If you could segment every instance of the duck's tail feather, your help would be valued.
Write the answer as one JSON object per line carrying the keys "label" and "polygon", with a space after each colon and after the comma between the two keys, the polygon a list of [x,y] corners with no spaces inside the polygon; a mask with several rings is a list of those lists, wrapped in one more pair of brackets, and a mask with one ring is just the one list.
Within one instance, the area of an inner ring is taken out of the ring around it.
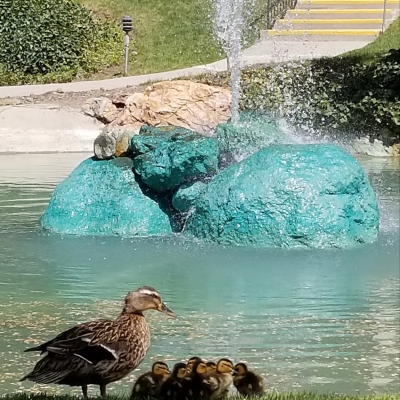
{"label": "duck's tail feather", "polygon": [[42,352],[44,351],[43,347],[43,343],[42,345],[37,346],[26,349],[23,351],[26,352],[41,351]]}
{"label": "duck's tail feather", "polygon": [[65,379],[70,372],[71,371],[35,371],[37,372],[33,371],[31,373],[23,377],[20,381],[29,380],[38,383],[43,384],[58,383]]}

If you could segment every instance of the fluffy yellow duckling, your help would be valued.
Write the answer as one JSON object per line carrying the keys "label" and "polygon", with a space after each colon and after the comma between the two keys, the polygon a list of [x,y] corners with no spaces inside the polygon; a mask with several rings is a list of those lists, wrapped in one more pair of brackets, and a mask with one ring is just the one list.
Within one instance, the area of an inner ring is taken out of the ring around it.
{"label": "fluffy yellow duckling", "polygon": [[234,368],[232,361],[226,358],[223,358],[217,361],[215,372],[209,372],[202,382],[208,386],[211,394],[210,396],[210,400],[218,399],[227,395],[230,387],[233,381],[232,373]]}
{"label": "fluffy yellow duckling", "polygon": [[239,394],[243,396],[263,396],[264,392],[263,378],[253,372],[248,370],[247,365],[243,363],[239,363],[235,365],[233,375],[234,375],[233,382]]}
{"label": "fluffy yellow duckling", "polygon": [[131,395],[131,399],[142,399],[151,397],[155,397],[159,394],[161,386],[167,379],[170,373],[169,369],[167,364],[163,362],[157,361],[152,366],[152,370],[140,376],[135,383],[133,387]]}
{"label": "fluffy yellow duckling", "polygon": [[184,400],[183,387],[183,382],[184,378],[188,375],[188,371],[186,363],[178,363],[174,365],[172,373],[161,386],[160,391],[160,397],[164,400]]}

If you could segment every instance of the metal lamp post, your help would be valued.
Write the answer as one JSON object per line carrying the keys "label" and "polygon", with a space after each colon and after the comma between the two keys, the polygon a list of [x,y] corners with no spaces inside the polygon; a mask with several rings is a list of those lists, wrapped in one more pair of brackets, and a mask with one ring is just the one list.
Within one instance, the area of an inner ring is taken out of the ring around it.
{"label": "metal lamp post", "polygon": [[129,48],[129,39],[130,41],[129,32],[133,31],[133,27],[132,18],[129,16],[124,16],[122,20],[122,29],[125,33],[124,39],[125,59],[125,64],[124,73],[126,77],[128,73]]}

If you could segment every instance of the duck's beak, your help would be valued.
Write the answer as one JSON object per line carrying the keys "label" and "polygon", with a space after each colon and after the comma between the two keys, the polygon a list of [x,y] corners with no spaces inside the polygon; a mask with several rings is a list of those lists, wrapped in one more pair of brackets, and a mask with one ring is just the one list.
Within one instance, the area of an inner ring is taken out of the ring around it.
{"label": "duck's beak", "polygon": [[168,316],[175,317],[176,317],[176,314],[171,310],[163,303],[162,302],[160,310],[159,311],[164,313],[168,315]]}

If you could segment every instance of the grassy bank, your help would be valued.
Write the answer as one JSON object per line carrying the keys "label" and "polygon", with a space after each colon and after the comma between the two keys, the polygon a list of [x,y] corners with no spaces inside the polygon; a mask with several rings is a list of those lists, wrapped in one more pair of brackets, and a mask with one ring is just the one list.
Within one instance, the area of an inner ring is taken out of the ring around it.
{"label": "grassy bank", "polygon": [[[134,20],[134,30],[132,37],[130,75],[152,73],[215,61],[222,55],[221,50],[211,35],[211,22],[208,16],[211,11],[211,0],[205,0],[149,0],[145,1],[139,0],[77,0],[98,15],[119,24],[123,15],[130,15]],[[122,63],[114,68],[115,73],[121,72]],[[104,71],[109,74],[113,71]]]}
{"label": "grassy bank", "polygon": [[[4,0],[6,13],[0,13],[0,85],[12,85],[30,83],[64,82],[76,79],[100,79],[123,75],[123,33],[119,26],[124,15],[133,16],[134,30],[131,35],[130,74],[134,75],[180,68],[214,61],[220,58],[222,53],[211,32],[211,0],[146,0],[50,0],[26,2],[22,0]],[[10,36],[16,25],[19,25],[19,34]],[[24,14],[24,19],[20,20],[20,8]]]}
{"label": "grassy bank", "polygon": [[[30,83],[64,82],[74,80],[100,79],[116,77],[123,75],[123,34],[120,28],[121,19],[125,15],[129,15],[133,18],[134,30],[131,35],[130,75],[137,75],[177,69],[202,64],[210,63],[224,57],[222,49],[215,38],[212,29],[213,0],[63,0],[67,5],[63,8],[61,0],[56,0],[59,7],[54,8],[51,0],[43,0],[43,4],[35,0],[35,4],[18,0],[3,0],[8,14],[0,13],[0,85],[12,85]],[[249,45],[259,37],[260,30],[270,26],[274,17],[269,11],[269,7],[275,9],[273,3],[262,0],[244,0],[249,1],[252,12],[245,15],[245,44]],[[58,55],[65,53],[69,49],[73,49],[68,56],[74,61],[73,65],[53,62],[52,58],[43,62],[43,70],[32,72],[24,68],[44,52]],[[71,17],[79,19],[79,10],[66,16],[66,9],[76,8],[72,3],[85,7],[80,13],[85,14],[88,9],[94,14],[91,23],[79,32],[79,27],[86,23],[90,17],[85,15],[80,21],[68,26]],[[21,59],[17,54],[20,47],[28,47],[29,57],[22,56],[27,62],[18,70],[15,66]],[[87,35],[88,30],[97,23],[102,24],[102,29]],[[23,6],[24,17],[21,30],[19,10]],[[19,28],[19,35],[9,36],[17,24]],[[85,42],[87,49],[80,45],[75,49],[77,41]],[[11,50],[1,51],[9,42]],[[110,31],[107,38],[103,29]],[[15,56],[12,61],[7,54]],[[64,49],[58,49],[67,43]]]}
{"label": "grassy bank", "polygon": [[381,35],[373,42],[360,49],[354,50],[350,52],[343,54],[342,57],[351,59],[354,62],[364,63],[368,63],[373,62],[376,58],[385,54],[391,49],[400,49],[400,18],[397,18],[397,20],[393,22],[385,32]]}
{"label": "grassy bank", "polygon": [[[294,392],[282,393],[272,392],[272,391],[261,397],[256,400],[400,400],[400,394],[371,395],[367,396],[351,396],[331,394],[318,394],[307,392],[298,393]],[[1,398],[8,400],[82,400],[81,396],[56,395],[36,394],[31,394],[19,393],[17,394],[6,395]],[[107,400],[128,400],[128,396],[107,396]],[[229,400],[237,400],[241,397],[231,396],[226,399]]]}

